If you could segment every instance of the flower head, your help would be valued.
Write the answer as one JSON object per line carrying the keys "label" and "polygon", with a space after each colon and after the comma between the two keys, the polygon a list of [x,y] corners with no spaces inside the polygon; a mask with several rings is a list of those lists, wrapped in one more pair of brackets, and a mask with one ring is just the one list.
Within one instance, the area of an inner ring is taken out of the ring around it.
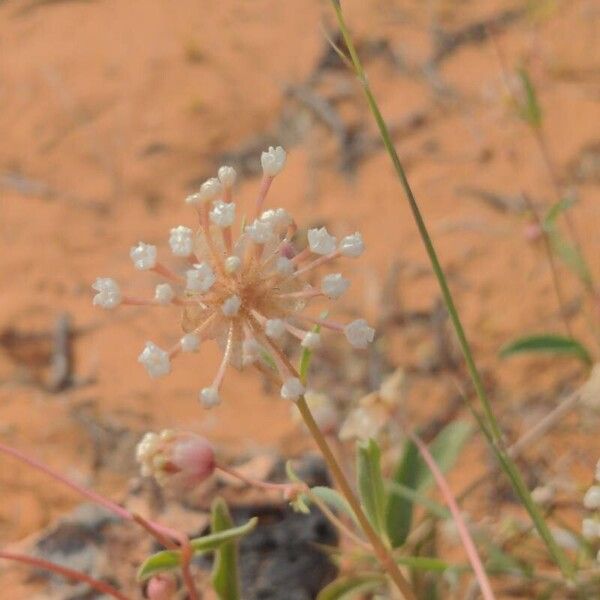
{"label": "flower head", "polygon": [[186,257],[190,256],[193,252],[193,232],[190,228],[183,226],[178,226],[178,227],[171,229],[169,242],[172,252],[175,256]]}
{"label": "flower head", "polygon": [[146,433],[136,448],[136,460],[140,464],[142,476],[152,476],[159,485],[177,490],[188,489],[200,484],[214,473],[216,465],[215,453],[211,444],[204,438],[193,433],[168,430],[164,430],[158,434],[151,432]]}
{"label": "flower head", "polygon": [[144,243],[145,242],[140,242],[130,250],[130,257],[136,269],[141,270],[148,270],[154,268],[156,264],[157,254],[157,250],[156,246]]}
{"label": "flower head", "polygon": [[[181,352],[192,352],[205,347],[204,340],[215,340],[222,351],[222,361],[212,382],[201,389],[199,398],[203,406],[211,407],[220,403],[220,388],[228,365],[239,368],[256,363],[267,356],[277,370],[283,398],[295,400],[305,393],[298,374],[281,346],[282,339],[295,338],[299,347],[313,350],[319,346],[325,329],[343,333],[354,347],[363,348],[374,339],[374,331],[362,318],[345,325],[311,315],[308,310],[313,302],[337,299],[347,290],[349,282],[338,272],[323,276],[319,288],[308,283],[313,273],[340,258],[360,255],[364,246],[359,232],[345,237],[339,242],[325,227],[308,230],[308,248],[301,251],[294,246],[297,227],[291,215],[283,208],[263,209],[263,203],[274,177],[283,167],[287,155],[281,147],[270,148],[261,157],[264,174],[254,214],[241,220],[247,224],[239,237],[235,239],[236,204],[232,200],[232,189],[236,172],[230,167],[220,167],[217,177],[203,183],[199,191],[185,200],[197,210],[199,225],[196,231],[182,225],[171,230],[169,240],[173,254],[194,262],[183,269],[183,275],[158,262],[156,247],[141,242],[131,250],[131,257],[137,269],[150,269],[167,280],[156,287],[154,298],[148,301],[121,295],[118,286],[110,279],[98,279],[93,287],[98,292],[93,303],[107,307],[119,304],[154,304],[177,306],[182,310],[181,324],[184,334],[170,350],[164,350],[149,341],[137,359],[153,378],[170,373],[172,359]],[[323,330],[319,333],[314,330],[315,325]],[[315,308],[317,316],[323,310]]]}
{"label": "flower head", "polygon": [[268,150],[262,153],[261,158],[261,165],[265,175],[273,177],[279,173],[284,167],[286,159],[286,151],[280,146],[274,147],[270,146]]}
{"label": "flower head", "polygon": [[111,278],[102,278],[98,277],[92,286],[93,289],[98,292],[93,299],[93,305],[108,309],[112,309],[119,305],[121,301],[121,294],[119,286],[115,280]]}

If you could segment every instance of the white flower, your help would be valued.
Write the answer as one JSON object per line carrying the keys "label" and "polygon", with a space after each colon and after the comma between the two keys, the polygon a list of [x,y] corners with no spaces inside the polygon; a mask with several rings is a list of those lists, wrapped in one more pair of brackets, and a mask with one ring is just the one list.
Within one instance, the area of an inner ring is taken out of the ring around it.
{"label": "white flower", "polygon": [[310,350],[315,350],[320,346],[321,340],[320,334],[313,332],[307,332],[302,340],[301,345],[303,347]]}
{"label": "white flower", "polygon": [[589,518],[584,518],[582,521],[582,533],[583,537],[589,540],[593,540],[600,537],[600,526],[596,520]]}
{"label": "white flower", "polygon": [[291,275],[294,271],[294,264],[291,260],[283,256],[277,258],[275,266],[276,271],[281,275],[287,276]]}
{"label": "white flower", "polygon": [[367,347],[370,342],[372,342],[374,338],[375,330],[369,326],[365,319],[358,319],[345,326],[344,331],[346,337],[352,346],[363,349]]}
{"label": "white flower", "polygon": [[270,223],[261,221],[257,219],[245,228],[246,231],[254,242],[260,244],[264,244],[274,237],[274,232]]}
{"label": "white flower", "polygon": [[228,317],[232,317],[237,315],[241,306],[241,301],[240,297],[236,295],[232,295],[225,300],[222,305],[222,311],[224,315]]}
{"label": "white flower", "polygon": [[183,226],[179,226],[170,230],[170,235],[169,242],[172,252],[175,256],[186,257],[190,256],[193,252],[193,233],[190,228]]}
{"label": "white flower", "polygon": [[157,251],[156,246],[139,242],[137,246],[132,247],[130,251],[130,257],[133,262],[135,268],[139,270],[148,270],[154,268],[156,264]]}
{"label": "white flower", "polygon": [[234,168],[230,166],[221,166],[218,171],[218,177],[221,183],[225,187],[232,187],[235,182],[236,178],[236,172]]}
{"label": "white flower", "polygon": [[235,222],[235,211],[236,205],[232,202],[228,203],[218,200],[213,203],[213,208],[210,212],[210,217],[211,221],[221,228],[229,227]]}
{"label": "white flower", "polygon": [[216,281],[216,277],[211,267],[206,263],[199,264],[195,264],[193,269],[186,271],[186,289],[189,291],[204,293],[208,291]]}
{"label": "white flower", "polygon": [[590,510],[600,509],[600,485],[594,485],[588,489],[584,497],[583,502],[584,507]]}
{"label": "white flower", "polygon": [[294,377],[289,377],[291,378],[286,379],[281,388],[280,394],[283,399],[296,401],[299,397],[303,395],[305,391],[304,387],[298,378]]}
{"label": "white flower", "polygon": [[155,289],[155,295],[154,297],[157,302],[162,305],[167,305],[172,301],[175,296],[175,292],[170,284],[166,283],[162,283],[157,285]]}
{"label": "white flower", "polygon": [[342,239],[339,245],[340,254],[347,257],[359,257],[365,250],[364,243],[361,235],[358,231],[353,234],[346,236]]}
{"label": "white flower", "polygon": [[142,364],[146,369],[150,376],[154,378],[166,375],[170,372],[170,359],[168,353],[157,346],[152,342],[148,341],[146,344],[144,349],[138,357],[138,362]]}
{"label": "white flower", "polygon": [[201,390],[199,397],[201,404],[206,408],[211,408],[219,404],[220,404],[221,400],[219,395],[218,390],[212,387],[206,387]]}
{"label": "white flower", "polygon": [[321,283],[321,290],[329,299],[336,299],[342,296],[348,288],[350,284],[350,281],[346,279],[339,273],[324,276]]}
{"label": "white flower", "polygon": [[181,348],[183,352],[194,352],[199,349],[200,343],[200,339],[198,335],[192,333],[188,333],[181,338],[180,341]]}
{"label": "white flower", "polygon": [[226,273],[231,274],[238,272],[242,264],[241,259],[237,256],[234,255],[227,257],[224,264]]}
{"label": "white flower", "polygon": [[277,231],[285,230],[293,221],[291,216],[284,208],[279,208],[275,209],[270,209],[263,212],[260,218],[261,221],[270,224],[273,229]]}
{"label": "white flower", "polygon": [[98,277],[91,288],[98,292],[93,299],[93,305],[108,309],[112,309],[119,305],[121,301],[121,292],[118,284],[113,278],[102,278]]}
{"label": "white flower", "polygon": [[261,164],[264,175],[273,177],[279,173],[284,167],[286,159],[286,151],[280,146],[275,147],[270,146],[268,150],[262,153],[261,158]]}
{"label": "white flower", "polygon": [[204,202],[216,199],[222,192],[222,185],[218,178],[210,178],[201,185],[198,193],[200,202]]}
{"label": "white flower", "polygon": [[268,337],[276,339],[281,338],[285,332],[286,328],[283,320],[278,318],[273,319],[268,319],[265,324],[265,332]]}
{"label": "white flower", "polygon": [[334,252],[336,248],[336,238],[328,233],[327,228],[323,227],[319,229],[309,229],[307,233],[310,250],[314,253],[324,255]]}

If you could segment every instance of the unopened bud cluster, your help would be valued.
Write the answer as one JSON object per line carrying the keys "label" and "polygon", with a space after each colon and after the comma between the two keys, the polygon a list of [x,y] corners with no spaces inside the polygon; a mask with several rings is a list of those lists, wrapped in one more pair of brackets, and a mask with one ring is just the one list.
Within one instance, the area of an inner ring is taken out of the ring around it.
{"label": "unopened bud cluster", "polygon": [[154,478],[161,486],[177,490],[191,489],[204,481],[211,476],[217,466],[213,447],[206,439],[193,433],[169,430],[164,430],[159,433],[147,432],[136,447],[136,460],[140,464],[142,476]]}
{"label": "unopened bud cluster", "polygon": [[168,240],[172,255],[188,262],[182,274],[158,262],[157,246],[140,242],[130,250],[130,257],[136,270],[152,271],[166,280],[156,286],[153,298],[147,300],[124,295],[118,283],[110,278],[98,278],[92,286],[96,293],[92,303],[111,310],[120,304],[178,306],[182,312],[182,326],[184,334],[172,348],[164,349],[152,341],[147,341],[138,358],[151,377],[160,377],[170,373],[172,360],[179,352],[197,352],[206,340],[215,339],[224,354],[213,383],[200,391],[199,398],[206,408],[220,403],[220,387],[228,364],[239,368],[254,363],[262,356],[270,356],[281,381],[281,397],[295,401],[304,394],[304,387],[282,348],[286,337],[296,338],[302,348],[314,350],[321,344],[321,335],[315,328],[327,329],[343,333],[352,346],[365,349],[376,333],[362,318],[344,325],[308,314],[304,311],[312,300],[336,300],[348,290],[350,283],[339,271],[321,276],[319,285],[311,285],[307,280],[317,269],[340,258],[357,258],[365,251],[362,236],[357,231],[339,240],[324,227],[307,231],[308,247],[300,252],[294,245],[297,227],[291,215],[283,208],[263,210],[263,203],[274,178],[285,166],[286,154],[282,147],[270,147],[261,157],[263,176],[253,216],[238,219],[244,225],[240,236],[234,237],[237,207],[232,198],[236,172],[231,166],[220,166],[217,177],[206,180],[197,192],[187,198],[186,203],[196,209],[198,216],[197,230],[181,225],[171,228]]}

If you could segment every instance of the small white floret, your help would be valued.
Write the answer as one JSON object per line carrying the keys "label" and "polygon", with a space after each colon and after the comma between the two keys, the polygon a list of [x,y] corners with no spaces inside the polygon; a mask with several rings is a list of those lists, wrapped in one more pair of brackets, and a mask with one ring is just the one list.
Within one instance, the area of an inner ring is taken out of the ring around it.
{"label": "small white floret", "polygon": [[180,343],[182,351],[188,353],[197,351],[200,345],[200,337],[193,333],[189,333],[180,338]]}
{"label": "small white floret", "polygon": [[149,375],[154,378],[163,376],[169,374],[171,368],[169,354],[160,348],[152,342],[148,341],[146,344],[144,349],[138,357],[138,362],[145,367]]}
{"label": "small white floret", "polygon": [[119,285],[113,278],[102,278],[98,277],[91,288],[98,292],[93,299],[93,305],[108,309],[112,309],[119,305],[122,299]]}
{"label": "small white floret", "polygon": [[600,537],[600,524],[595,520],[591,518],[584,518],[582,521],[582,536],[588,540],[594,540]]}
{"label": "small white floret", "polygon": [[306,349],[313,350],[317,349],[320,345],[321,341],[321,337],[319,333],[313,332],[307,332],[304,337],[300,345]]}
{"label": "small white floret", "polygon": [[281,338],[286,331],[285,322],[281,319],[276,318],[274,319],[268,319],[265,324],[265,332],[268,337],[275,339]]}
{"label": "small white floret", "polygon": [[175,256],[186,257],[190,256],[193,252],[193,233],[190,228],[183,226],[179,226],[170,230],[170,235],[169,242],[172,252]]}
{"label": "small white floret", "polygon": [[264,244],[274,237],[274,232],[270,223],[261,221],[257,219],[245,228],[245,231],[255,243]]}
{"label": "small white floret", "polygon": [[588,489],[584,497],[583,502],[584,507],[590,510],[600,509],[600,485],[594,485]]}
{"label": "small white floret", "polygon": [[234,168],[230,166],[221,166],[218,171],[218,177],[220,181],[224,187],[231,187],[234,185],[236,178],[236,172]]}
{"label": "small white floret", "polygon": [[336,238],[328,233],[327,228],[323,227],[319,229],[312,229],[308,230],[308,240],[310,249],[312,253],[323,255],[329,254],[335,251],[336,247]]}
{"label": "small white floret", "polygon": [[339,273],[324,276],[321,283],[321,290],[329,299],[337,299],[344,294],[350,285],[350,281],[346,279]]}
{"label": "small white floret", "polygon": [[203,293],[208,291],[216,281],[216,277],[211,267],[206,263],[195,264],[193,269],[186,271],[186,290]]}
{"label": "small white floret", "polygon": [[276,261],[275,268],[278,273],[282,275],[287,276],[291,275],[294,271],[294,263],[288,258],[283,256],[279,256]]}
{"label": "small white floret", "polygon": [[201,203],[214,200],[222,193],[222,185],[218,178],[210,178],[203,183],[200,187],[198,194],[198,199]]}
{"label": "small white floret", "polygon": [[362,349],[366,348],[370,342],[372,342],[374,338],[375,330],[368,325],[365,319],[358,319],[345,326],[344,333],[350,344],[354,347]]}
{"label": "small white floret", "polygon": [[286,152],[281,146],[273,147],[271,145],[267,151],[262,152],[261,159],[261,166],[265,175],[273,177],[279,173],[284,167],[286,159]]}
{"label": "small white floret", "polygon": [[166,283],[160,283],[155,288],[155,294],[154,298],[159,304],[164,305],[171,303],[175,296],[175,292],[170,284]]}
{"label": "small white floret", "polygon": [[227,257],[224,264],[226,273],[231,275],[239,271],[241,267],[241,259],[237,256],[234,255]]}
{"label": "small white floret", "polygon": [[228,317],[233,317],[237,315],[241,306],[241,299],[236,295],[232,295],[226,299],[223,303],[221,308],[224,315]]}
{"label": "small white floret", "polygon": [[148,270],[154,268],[156,264],[157,252],[156,246],[140,242],[130,250],[130,257],[133,262],[135,268],[139,270]]}
{"label": "small white floret", "polygon": [[305,391],[304,387],[298,378],[294,377],[289,377],[284,383],[281,388],[280,394],[283,399],[296,401],[303,395]]}
{"label": "small white floret", "polygon": [[221,400],[217,389],[212,387],[206,387],[201,390],[199,397],[201,404],[206,408],[211,408],[219,404],[220,404]]}
{"label": "small white floret", "polygon": [[339,248],[340,254],[347,257],[359,257],[363,253],[365,248],[362,236],[359,232],[355,232],[354,234],[346,236],[340,241]]}
{"label": "small white floret", "polygon": [[213,204],[213,208],[210,212],[210,220],[216,225],[222,228],[229,227],[235,222],[235,210],[236,206],[234,202],[227,203],[217,199]]}
{"label": "small white floret", "polygon": [[284,208],[277,208],[275,209],[270,209],[263,212],[260,218],[261,221],[270,224],[275,231],[284,231],[293,221],[291,216]]}

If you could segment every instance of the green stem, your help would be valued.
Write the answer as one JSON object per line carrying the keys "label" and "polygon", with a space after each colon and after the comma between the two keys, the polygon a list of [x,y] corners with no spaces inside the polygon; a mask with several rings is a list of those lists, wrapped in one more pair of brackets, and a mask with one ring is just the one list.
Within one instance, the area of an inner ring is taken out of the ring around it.
{"label": "green stem", "polygon": [[353,491],[338,462],[314,419],[312,414],[304,397],[300,397],[296,404],[307,427],[323,456],[341,493],[348,502],[379,560],[406,600],[417,600],[408,581],[402,574],[388,549],[373,528],[364,512],[360,503]]}
{"label": "green stem", "polygon": [[442,293],[443,298],[458,339],[476,394],[481,404],[485,418],[486,426],[483,431],[493,451],[511,482],[515,491],[530,515],[541,537],[547,545],[548,550],[565,577],[572,578],[573,568],[566,556],[554,539],[538,507],[534,502],[518,468],[503,448],[501,429],[493,411],[475,361],[445,276],[432,241],[383,117],[371,90],[365,73],[343,17],[340,2],[336,0],[331,0],[355,73],[361,85],[370,109],[378,126],[383,143],[391,159],[404,191]]}

